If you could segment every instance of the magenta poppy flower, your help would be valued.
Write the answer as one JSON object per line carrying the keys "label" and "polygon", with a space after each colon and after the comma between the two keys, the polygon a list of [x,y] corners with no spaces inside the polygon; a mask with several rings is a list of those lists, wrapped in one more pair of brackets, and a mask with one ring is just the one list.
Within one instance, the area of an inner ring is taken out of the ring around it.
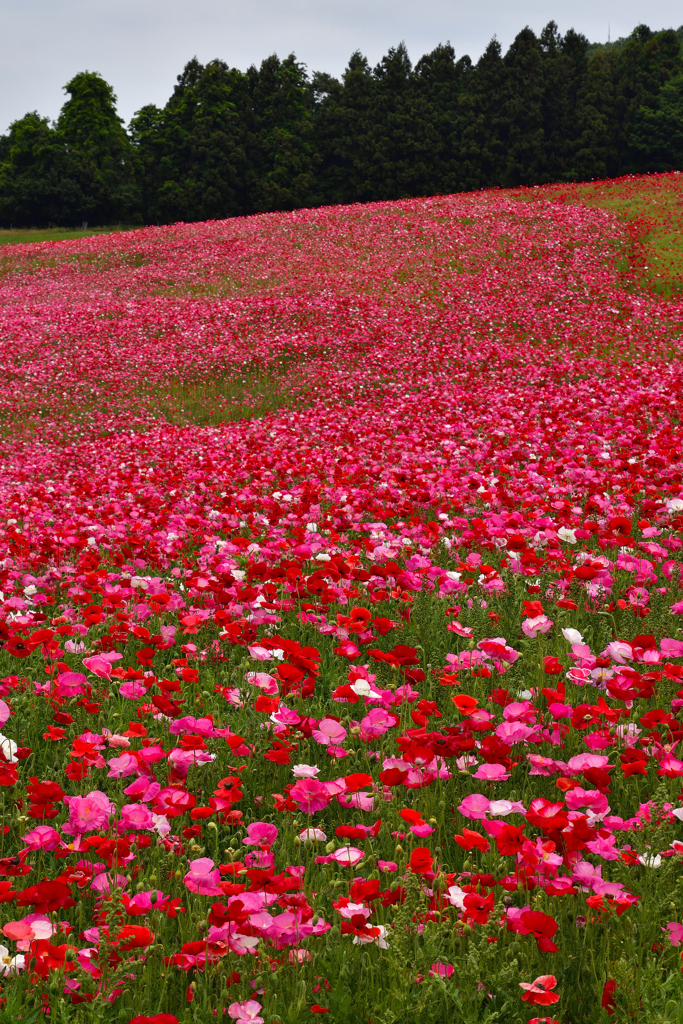
{"label": "magenta poppy flower", "polygon": [[255,1000],[247,1000],[243,1002],[234,1002],[229,1005],[228,1010],[229,1016],[240,1024],[264,1024],[264,1019],[260,1016],[261,1004]]}
{"label": "magenta poppy flower", "polygon": [[152,813],[148,807],[142,803],[136,803],[134,804],[126,804],[121,809],[121,819],[120,826],[125,830],[129,830],[133,831],[137,830],[152,829],[154,826],[154,818]]}
{"label": "magenta poppy flower", "polygon": [[68,823],[62,826],[62,831],[70,835],[77,835],[109,826],[109,817],[116,812],[115,806],[103,792],[95,790],[84,796],[65,797],[64,803],[68,803],[70,815]]}
{"label": "magenta poppy flower", "polygon": [[683,942],[683,925],[675,922],[669,922],[664,930],[668,931],[668,937],[673,946],[680,946]]}
{"label": "magenta poppy flower", "polygon": [[459,812],[466,817],[472,819],[481,819],[485,818],[490,806],[490,800],[481,794],[471,794],[462,801],[458,808]]}
{"label": "magenta poppy flower", "polygon": [[327,806],[330,800],[330,796],[325,785],[312,778],[298,780],[292,788],[289,795],[294,800],[301,811],[310,814]]}
{"label": "magenta poppy flower", "polygon": [[40,825],[22,837],[22,840],[30,851],[42,849],[52,851],[62,844],[61,835],[52,827],[44,825]]}
{"label": "magenta poppy flower", "polygon": [[219,887],[220,873],[214,866],[214,861],[209,858],[198,858],[190,862],[190,870],[184,877],[185,884],[189,890],[198,894],[210,896],[223,894],[223,890]]}
{"label": "magenta poppy flower", "polygon": [[346,729],[339,723],[333,719],[329,718],[323,718],[319,723],[318,728],[313,730],[312,735],[316,742],[322,745],[327,745],[332,744],[337,745],[341,744],[347,735]]}
{"label": "magenta poppy flower", "polygon": [[272,845],[278,834],[278,830],[276,826],[265,822],[254,822],[249,825],[247,829],[247,835],[242,841],[244,845]]}

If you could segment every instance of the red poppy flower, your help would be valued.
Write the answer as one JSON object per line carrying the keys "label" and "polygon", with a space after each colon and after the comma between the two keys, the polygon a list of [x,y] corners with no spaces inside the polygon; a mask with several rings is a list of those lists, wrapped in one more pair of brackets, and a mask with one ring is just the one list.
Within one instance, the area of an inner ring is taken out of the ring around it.
{"label": "red poppy flower", "polygon": [[373,780],[372,776],[366,773],[353,773],[345,777],[345,781],[348,792],[354,793],[372,784]]}
{"label": "red poppy flower", "polygon": [[167,1013],[161,1013],[150,1016],[139,1015],[129,1020],[128,1024],[179,1024],[178,1019],[175,1015]]}
{"label": "red poppy flower", "polygon": [[425,874],[431,872],[432,868],[433,857],[428,848],[424,847],[417,847],[411,852],[410,863],[411,872],[415,874]]}
{"label": "red poppy flower", "polygon": [[61,908],[65,909],[76,905],[76,901],[72,898],[69,886],[59,881],[52,881],[46,880],[25,889],[17,894],[17,907],[30,906],[35,906],[35,913],[42,914],[50,913]]}
{"label": "red poppy flower", "polygon": [[557,952],[557,947],[550,939],[558,931],[558,924],[553,918],[539,911],[528,910],[522,913],[519,918],[522,927],[521,934],[532,934],[536,939],[539,950],[546,952]]}
{"label": "red poppy flower", "polygon": [[504,824],[501,832],[496,835],[496,844],[498,851],[501,855],[516,855],[522,847],[527,838],[524,835],[524,826],[517,827],[508,824]]}
{"label": "red poppy flower", "polygon": [[18,781],[18,774],[16,765],[11,764],[7,764],[0,762],[0,786],[5,787],[10,787],[16,785]]}
{"label": "red poppy flower", "polygon": [[553,829],[561,829],[567,826],[568,820],[566,808],[560,803],[552,803],[543,798],[537,798],[532,800],[526,816],[529,824],[538,827]]}
{"label": "red poppy flower", "polygon": [[60,727],[56,727],[52,725],[48,725],[48,731],[42,734],[44,739],[54,741],[58,741],[64,738],[65,734],[65,729]]}
{"label": "red poppy flower", "polygon": [[12,881],[0,881],[0,903],[5,902],[12,902],[16,897],[16,892],[12,890]]}
{"label": "red poppy flower", "polygon": [[195,807],[191,810],[190,815],[191,819],[196,821],[197,820],[205,819],[211,817],[215,812],[214,808],[207,806],[202,806],[198,807]]}
{"label": "red poppy flower", "polygon": [[454,838],[457,844],[467,851],[470,851],[476,848],[486,853],[489,849],[489,843],[488,839],[479,833],[463,826],[462,834],[455,834]]}
{"label": "red poppy flower", "polygon": [[459,694],[451,698],[453,702],[463,716],[469,716],[475,711],[479,703],[478,699],[475,698],[466,694]]}
{"label": "red poppy flower", "polygon": [[280,700],[279,697],[269,698],[260,694],[255,703],[255,711],[259,713],[266,713],[270,714],[278,710]]}
{"label": "red poppy flower", "polygon": [[471,920],[478,924],[483,925],[487,923],[491,912],[494,906],[494,893],[489,893],[487,897],[475,892],[470,892],[465,895],[463,902],[465,916],[467,920]]}
{"label": "red poppy flower", "polygon": [[150,929],[142,926],[126,925],[119,930],[115,943],[116,947],[121,951],[127,951],[138,948],[146,948],[154,941],[155,935]]}
{"label": "red poppy flower", "polygon": [[536,978],[533,983],[519,983],[521,987],[525,990],[522,1000],[532,1004],[545,1005],[550,1005],[558,1002],[560,998],[559,994],[550,991],[557,985],[557,980],[555,976],[551,975],[544,975]]}
{"label": "red poppy flower", "polygon": [[603,994],[601,1000],[601,1004],[604,1009],[606,1009],[609,1015],[614,1015],[616,1006],[614,995],[616,987],[616,981],[612,980],[608,980],[605,984],[603,990]]}
{"label": "red poppy flower", "polygon": [[371,649],[368,653],[375,661],[382,661],[394,667],[415,665],[419,665],[419,658],[416,657],[417,649],[400,644],[396,644],[394,648],[387,652],[383,652],[377,649]]}
{"label": "red poppy flower", "polygon": [[23,658],[30,656],[35,648],[31,643],[17,636],[11,636],[5,643],[5,650],[14,657]]}
{"label": "red poppy flower", "polygon": [[265,752],[264,758],[278,765],[286,765],[291,763],[291,745],[287,744],[282,741],[274,739],[272,748]]}
{"label": "red poppy flower", "polygon": [[546,656],[543,660],[543,666],[545,674],[554,675],[561,674],[564,670],[562,663],[554,656]]}

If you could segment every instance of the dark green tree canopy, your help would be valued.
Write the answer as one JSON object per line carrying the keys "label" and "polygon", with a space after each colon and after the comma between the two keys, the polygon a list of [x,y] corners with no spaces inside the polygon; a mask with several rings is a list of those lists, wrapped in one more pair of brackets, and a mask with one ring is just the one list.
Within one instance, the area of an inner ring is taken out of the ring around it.
{"label": "dark green tree canopy", "polygon": [[373,68],[360,52],[353,53],[340,79],[320,71],[310,75],[292,53],[283,60],[274,54],[244,73],[217,59],[203,65],[195,57],[186,64],[165,106],[146,105],[137,112],[126,132],[117,111],[113,89],[97,72],[80,72],[65,87],[67,98],[55,125],[33,112],[13,124],[0,141],[0,223],[22,225],[203,220],[322,204],[363,202],[504,186],[590,179],[631,173],[683,168],[683,29],[655,32],[640,24],[629,37],[605,46],[593,45],[571,29],[563,36],[551,20],[538,36],[526,26],[504,54],[495,38],[475,64],[446,43],[421,57],[414,66],[403,43],[393,47]]}

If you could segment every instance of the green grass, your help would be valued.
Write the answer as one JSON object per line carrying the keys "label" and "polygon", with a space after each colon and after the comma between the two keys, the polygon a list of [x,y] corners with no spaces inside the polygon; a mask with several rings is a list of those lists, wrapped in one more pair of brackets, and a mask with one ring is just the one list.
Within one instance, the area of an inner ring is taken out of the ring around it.
{"label": "green grass", "polygon": [[58,228],[0,229],[0,245],[54,241],[83,238],[98,235],[105,235],[127,231],[132,228],[120,226],[98,227],[84,229]]}
{"label": "green grass", "polygon": [[234,422],[245,419],[258,419],[284,406],[305,406],[305,384],[301,376],[278,367],[275,372],[257,371],[245,372],[236,379],[219,375],[209,381],[190,382],[173,380],[163,398],[150,396],[150,404],[170,423],[181,426],[192,424],[200,426],[214,426],[224,422]]}
{"label": "green grass", "polygon": [[637,242],[640,248],[637,258],[642,283],[652,291],[671,297],[683,293],[683,191],[679,188],[662,188],[657,177],[639,179],[637,190],[629,179],[612,183],[598,182],[583,185],[577,191],[577,197],[585,204],[610,210],[637,228]]}

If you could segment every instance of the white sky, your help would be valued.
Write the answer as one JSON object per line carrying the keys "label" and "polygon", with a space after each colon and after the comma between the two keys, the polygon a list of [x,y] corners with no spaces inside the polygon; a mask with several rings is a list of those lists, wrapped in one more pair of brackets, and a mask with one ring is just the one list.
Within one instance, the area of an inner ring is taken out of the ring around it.
{"label": "white sky", "polygon": [[360,49],[374,65],[391,46],[405,40],[413,63],[440,42],[450,41],[459,57],[466,52],[475,60],[495,34],[505,49],[526,23],[537,33],[552,18],[563,33],[572,26],[593,41],[607,41],[608,25],[612,39],[629,34],[640,21],[654,29],[676,27],[683,22],[683,6],[674,0],[520,0],[516,4],[499,0],[355,0],[126,0],[0,0],[0,132],[31,109],[55,119],[64,99],[62,87],[77,71],[98,70],[113,86],[119,100],[119,113],[127,122],[135,111],[148,102],[164,105],[184,64],[195,55],[204,63],[216,56],[241,70],[275,52],[282,57],[293,51],[311,70],[323,70],[339,76],[353,50]]}

